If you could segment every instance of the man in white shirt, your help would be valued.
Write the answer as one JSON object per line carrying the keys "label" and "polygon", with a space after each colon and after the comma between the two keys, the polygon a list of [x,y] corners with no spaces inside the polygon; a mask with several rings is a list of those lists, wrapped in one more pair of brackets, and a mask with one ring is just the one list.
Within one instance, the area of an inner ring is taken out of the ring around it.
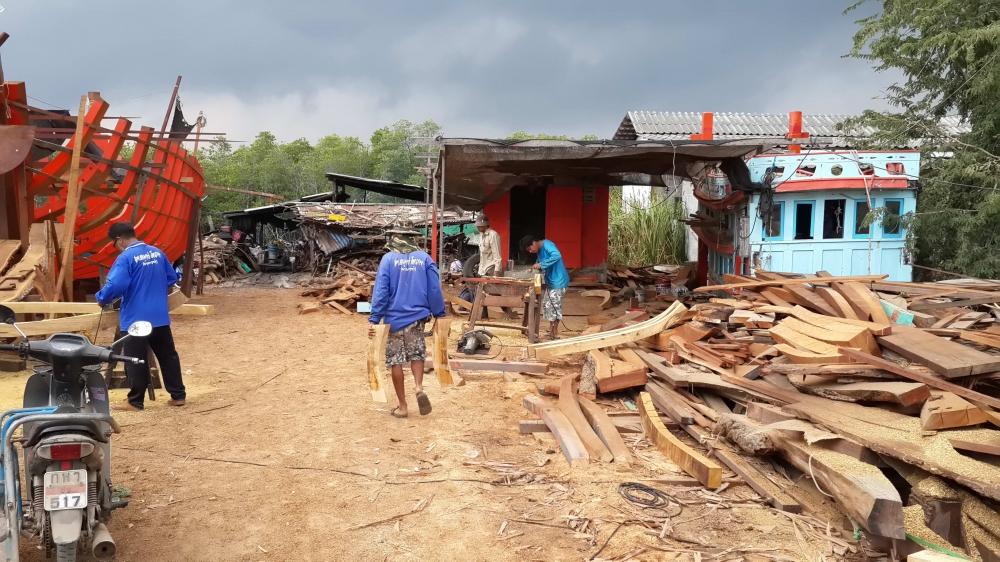
{"label": "man in white shirt", "polygon": [[500,235],[494,230],[489,227],[489,222],[485,215],[481,215],[477,220],[475,224],[480,234],[480,241],[479,245],[480,255],[478,270],[479,277],[502,276],[503,270],[502,263],[501,242]]}

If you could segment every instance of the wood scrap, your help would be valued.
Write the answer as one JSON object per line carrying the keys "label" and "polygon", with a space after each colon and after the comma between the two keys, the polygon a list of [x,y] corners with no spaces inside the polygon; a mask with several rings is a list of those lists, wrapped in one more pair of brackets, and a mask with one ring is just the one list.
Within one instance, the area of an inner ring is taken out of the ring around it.
{"label": "wood scrap", "polygon": [[798,390],[819,396],[836,400],[855,402],[884,402],[898,404],[902,406],[913,406],[923,404],[931,395],[930,389],[924,383],[897,381],[873,381],[846,383],[836,383],[824,382],[817,384],[806,383],[797,377],[788,377],[788,379]]}
{"label": "wood scrap", "polygon": [[865,281],[877,281],[889,277],[886,275],[860,275],[858,276],[826,277],[794,278],[790,278],[777,280],[754,281],[739,283],[734,283],[719,285],[710,285],[697,288],[692,292],[699,293],[718,291],[725,291],[733,289],[764,287],[786,287],[790,285],[819,284],[841,283]]}
{"label": "wood scrap", "polygon": [[920,414],[921,425],[924,430],[937,430],[971,426],[985,423],[988,419],[981,409],[958,396],[949,392],[933,391],[931,397],[924,404]]}
{"label": "wood scrap", "polygon": [[549,365],[548,363],[531,361],[515,361],[480,359],[475,359],[459,357],[454,357],[449,360],[448,365],[452,370],[461,371],[479,371],[524,373],[536,375],[546,375]]}
{"label": "wood scrap", "polygon": [[444,318],[435,319],[432,331],[432,361],[435,373],[441,386],[446,387],[454,384],[454,379],[451,370],[448,355],[448,340],[451,329],[452,319]]}

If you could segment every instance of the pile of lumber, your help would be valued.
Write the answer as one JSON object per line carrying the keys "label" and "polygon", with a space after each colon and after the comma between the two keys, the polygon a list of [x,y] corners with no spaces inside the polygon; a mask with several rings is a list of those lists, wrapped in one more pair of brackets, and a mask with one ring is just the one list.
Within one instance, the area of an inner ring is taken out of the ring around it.
{"label": "pile of lumber", "polygon": [[374,275],[345,263],[340,263],[336,275],[331,279],[313,279],[305,290],[301,292],[301,296],[317,298],[314,302],[300,303],[298,313],[303,314],[327,309],[331,309],[339,313],[351,315],[357,301],[370,301],[374,280]]}
{"label": "pile of lumber", "polygon": [[715,488],[730,471],[777,509],[812,512],[808,494],[795,493],[772,466],[828,496],[844,515],[841,536],[850,537],[856,524],[867,547],[900,558],[933,544],[976,560],[1000,560],[1000,518],[996,510],[1000,497],[1000,307],[1000,285],[893,283],[880,276],[833,277],[822,272],[808,277],[761,272],[754,278],[730,277],[725,284],[696,289],[693,296],[703,300],[688,307],[676,303],[659,315],[601,332],[529,346],[529,351],[539,362],[569,356],[579,359],[579,374],[541,385],[541,392],[559,397],[529,396],[524,403],[556,437],[567,460],[574,465],[594,460],[619,462],[612,445],[619,430],[616,411],[588,414],[607,392],[619,403],[634,402],[646,440],[703,485]]}
{"label": "pile of lumber", "polygon": [[195,252],[194,270],[196,276],[201,274],[201,269],[204,269],[205,284],[217,284],[229,277],[240,275],[253,271],[254,262],[251,256],[245,254],[238,245],[226,241],[213,234],[203,238],[202,243],[203,252]]}

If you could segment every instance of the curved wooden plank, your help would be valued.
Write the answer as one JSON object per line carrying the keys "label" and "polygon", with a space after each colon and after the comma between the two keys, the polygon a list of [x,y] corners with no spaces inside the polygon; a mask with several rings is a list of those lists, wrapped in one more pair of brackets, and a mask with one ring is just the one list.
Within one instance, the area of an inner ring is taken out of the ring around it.
{"label": "curved wooden plank", "polygon": [[656,334],[672,324],[680,321],[687,308],[679,302],[675,302],[667,310],[653,318],[638,324],[596,334],[579,336],[567,339],[529,345],[529,353],[540,359],[544,359],[569,354],[604,348],[640,340]]}
{"label": "curved wooden plank", "polygon": [[838,316],[850,319],[859,319],[849,302],[838,292],[828,287],[815,287],[814,291],[830,305],[833,309],[839,313]]}
{"label": "curved wooden plank", "polygon": [[579,404],[577,395],[573,386],[577,375],[568,375],[561,378],[558,408],[566,417],[576,431],[590,456],[604,462],[611,462],[614,458],[611,452],[604,444],[587,421]]}
{"label": "curved wooden plank", "polygon": [[833,354],[822,354],[801,350],[786,344],[780,343],[774,346],[781,354],[787,357],[792,364],[830,364],[843,363],[847,361],[845,357],[839,353]]}
{"label": "curved wooden plank", "polygon": [[685,471],[707,487],[712,488],[717,488],[721,485],[722,475],[722,467],[682,442],[669,431],[660,419],[650,396],[647,392],[641,392],[638,405],[641,423],[647,438],[665,455]]}
{"label": "curved wooden plank", "polygon": [[787,318],[780,323],[787,327],[812,338],[835,345],[855,348],[864,350],[878,355],[879,349],[873,335],[866,328],[831,322],[825,322],[820,326],[801,321],[796,318]]}
{"label": "curved wooden plank", "polygon": [[611,419],[601,407],[585,397],[579,396],[578,401],[584,415],[592,428],[613,455],[615,463],[629,466],[631,461],[631,453]]}
{"label": "curved wooden plank", "polygon": [[609,290],[594,289],[596,290],[587,290],[580,293],[581,296],[590,298],[591,297],[597,297],[602,298],[601,307],[602,309],[610,303],[612,296]]}
{"label": "curved wooden plank", "polygon": [[774,280],[756,281],[734,283],[719,285],[711,285],[697,288],[692,292],[699,293],[743,288],[784,286],[808,284],[827,284],[835,282],[845,282],[876,281],[887,278],[889,275],[882,274],[880,275],[867,275],[836,277],[808,278],[790,278]]}

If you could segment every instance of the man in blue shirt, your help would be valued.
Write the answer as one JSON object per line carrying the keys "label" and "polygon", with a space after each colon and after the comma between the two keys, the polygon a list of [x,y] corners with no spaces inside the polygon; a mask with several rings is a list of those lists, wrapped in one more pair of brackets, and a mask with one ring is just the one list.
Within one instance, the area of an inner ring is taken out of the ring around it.
{"label": "man in blue shirt", "polygon": [[[425,415],[431,412],[431,404],[422,387],[426,350],[424,336],[424,324],[431,316],[442,317],[446,314],[437,266],[431,257],[416,246],[413,239],[420,234],[413,230],[395,229],[389,231],[388,253],[383,256],[379,266],[372,294],[372,304],[369,320],[372,325],[383,323],[391,325],[386,348],[386,364],[390,367],[394,388],[399,404],[390,414],[404,419],[408,414],[403,375],[403,365],[408,361],[414,377],[416,396],[420,414]],[[372,327],[368,335],[375,334]]]}
{"label": "man in blue shirt", "polygon": [[[123,343],[123,355],[146,359],[147,348],[151,348],[159,364],[164,387],[172,397],[167,403],[172,406],[183,406],[187,397],[182,379],[180,362],[171,333],[167,298],[170,288],[177,282],[178,277],[167,257],[161,250],[138,240],[133,226],[128,223],[114,223],[108,231],[114,245],[121,253],[112,265],[103,288],[96,295],[98,303],[105,307],[121,297],[120,328],[123,332],[135,321],[149,321],[154,328],[148,337],[130,337]],[[127,402],[122,409],[140,411],[144,409],[144,398],[150,375],[148,365],[126,363],[126,371],[130,384]]]}
{"label": "man in blue shirt", "polygon": [[521,239],[521,246],[525,251],[538,255],[537,262],[533,265],[534,269],[544,271],[544,285],[542,297],[543,316],[550,324],[550,333],[551,339],[558,339],[559,324],[563,317],[562,306],[562,301],[570,282],[569,275],[557,246],[551,241],[537,236],[529,235]]}

